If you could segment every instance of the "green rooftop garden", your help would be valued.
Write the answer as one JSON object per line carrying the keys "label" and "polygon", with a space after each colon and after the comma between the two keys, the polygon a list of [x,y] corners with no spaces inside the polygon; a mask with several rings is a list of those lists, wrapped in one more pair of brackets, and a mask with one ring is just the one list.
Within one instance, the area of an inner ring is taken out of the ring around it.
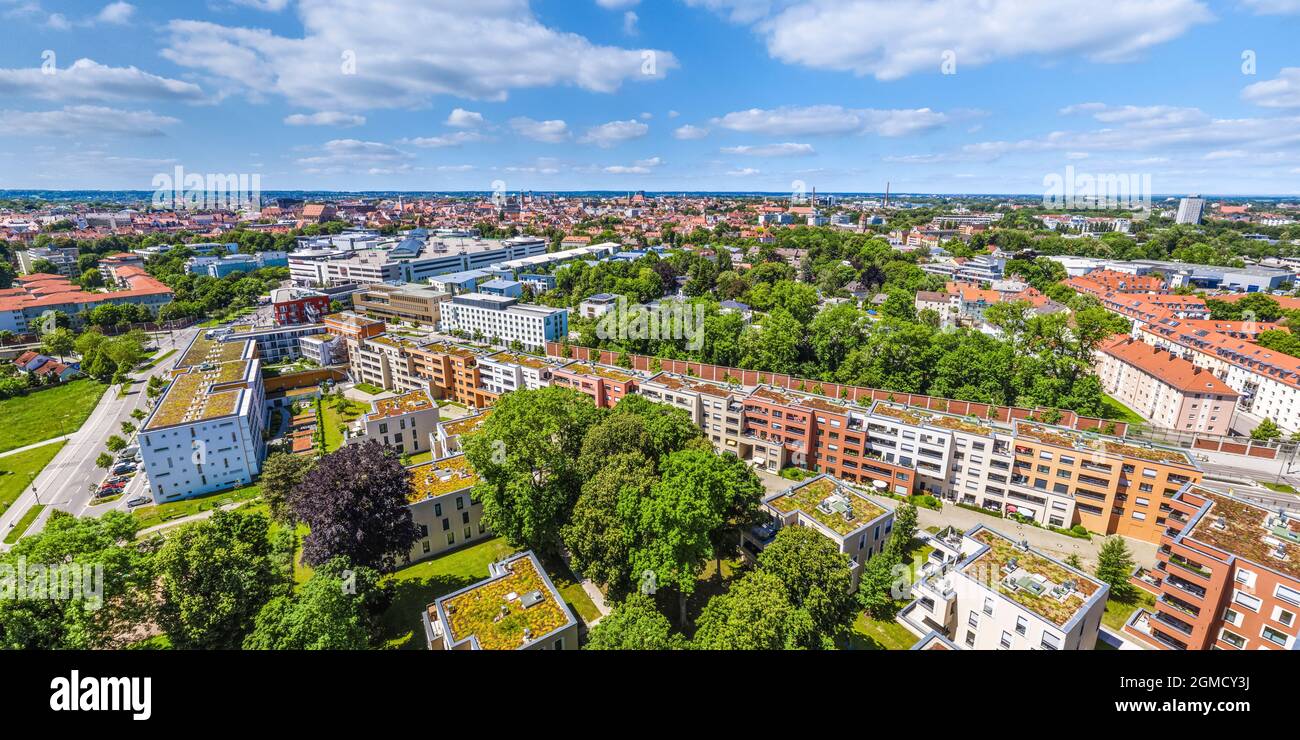
{"label": "green rooftop garden", "polygon": [[[530,558],[518,558],[510,564],[511,571],[508,575],[486,582],[444,602],[442,607],[448,618],[448,640],[456,642],[474,635],[482,648],[488,650],[508,650],[523,647],[525,631],[535,640],[569,623],[570,617],[551,591]],[[541,592],[541,600],[533,606],[524,607],[522,599],[533,592]],[[514,599],[506,598],[513,593]]]}
{"label": "green rooftop garden", "polygon": [[[849,489],[839,486],[830,478],[823,478],[801,486],[770,501],[769,505],[783,514],[799,511],[841,535],[846,535],[885,513],[884,509]],[[847,508],[828,514],[820,508],[820,503],[837,494],[842,495]],[[843,512],[848,512],[849,516],[845,516]]]}

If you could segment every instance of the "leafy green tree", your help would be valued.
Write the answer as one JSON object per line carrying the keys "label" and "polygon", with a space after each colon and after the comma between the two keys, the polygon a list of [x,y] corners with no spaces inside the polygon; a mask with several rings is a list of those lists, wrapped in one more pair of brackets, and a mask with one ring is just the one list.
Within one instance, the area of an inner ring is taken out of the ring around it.
{"label": "leafy green tree", "polygon": [[70,329],[59,327],[42,335],[41,340],[41,351],[45,354],[57,357],[60,362],[74,351],[76,338]]}
{"label": "leafy green tree", "polygon": [[1259,441],[1269,441],[1277,439],[1282,435],[1280,427],[1270,418],[1264,418],[1250,434],[1251,439]]}
{"label": "leafy green tree", "polygon": [[0,598],[0,649],[57,650],[116,649],[126,647],[136,626],[152,619],[155,604],[151,543],[137,542],[138,520],[127,512],[111,511],[97,517],[79,518],[57,510],[52,512],[41,532],[23,537],[7,552],[0,552],[0,572],[16,573],[20,567],[73,565],[88,569],[103,581],[98,595],[79,594],[84,598],[59,599],[41,598]]}
{"label": "leafy green tree", "polygon": [[96,459],[96,466],[103,469],[108,469],[112,467],[114,460],[113,456],[108,453],[100,453]]}
{"label": "leafy green tree", "polygon": [[323,564],[296,593],[278,596],[270,600],[257,614],[253,630],[242,642],[245,650],[362,650],[371,646],[375,634],[377,609],[383,598],[378,573],[370,568],[353,568],[341,557]]}
{"label": "leafy green tree", "polygon": [[285,453],[276,453],[268,456],[264,463],[259,483],[263,499],[268,505],[272,520],[280,524],[291,525],[295,523],[293,510],[289,503],[292,491],[300,484],[312,466],[312,461],[304,456]]}
{"label": "leafy green tree", "polygon": [[1096,573],[1098,579],[1110,585],[1112,598],[1124,603],[1131,603],[1136,596],[1136,588],[1128,581],[1134,569],[1134,562],[1127,546],[1122,537],[1114,536],[1105,540],[1100,551]]}
{"label": "leafy green tree", "polygon": [[901,554],[908,549],[918,530],[918,511],[916,506],[910,503],[904,503],[896,508],[894,520],[889,543],[889,547],[896,549]]}
{"label": "leafy green tree", "polygon": [[571,556],[573,568],[587,578],[607,588],[610,598],[616,600],[637,588],[638,574],[633,571],[632,552],[643,538],[639,516],[641,506],[658,480],[656,465],[639,452],[626,452],[604,459],[604,463],[584,485],[573,509],[570,521],[561,528],[561,537]]}
{"label": "leafy green tree", "polygon": [[688,449],[669,454],[660,464],[660,479],[640,504],[640,526],[644,538],[632,552],[633,572],[643,574],[651,570],[655,575],[657,585],[672,587],[678,591],[680,624],[686,624],[686,600],[694,591],[698,575],[704,563],[714,552],[714,533],[726,525],[728,513],[733,503],[733,489],[738,479],[728,462],[711,451]]}
{"label": "leafy green tree", "polygon": [[126,448],[127,444],[126,440],[117,435],[111,435],[106,442],[106,446],[110,452],[116,453],[120,452]]}
{"label": "leafy green tree", "polygon": [[886,547],[884,551],[870,558],[863,568],[860,576],[857,594],[859,602],[874,619],[891,619],[896,611],[898,604],[894,597],[894,587],[897,577],[895,569],[900,563],[899,551],[892,547]]}
{"label": "leafy green tree", "polygon": [[175,647],[181,649],[237,649],[254,626],[256,616],[264,605],[285,586],[272,562],[268,518],[263,515],[216,510],[211,518],[184,526],[170,536],[156,556],[161,592],[158,622]]}
{"label": "leafy green tree", "polygon": [[807,615],[799,612],[789,600],[784,585],[776,575],[762,571],[753,571],[738,579],[726,593],[714,597],[708,602],[699,618],[693,644],[696,649],[711,650],[780,650],[797,648],[812,630],[812,625],[806,622]]}
{"label": "leafy green tree", "polygon": [[559,533],[581,490],[582,480],[577,463],[585,434],[603,415],[584,394],[557,386],[534,390],[525,390],[504,395],[482,427],[464,442],[465,454],[481,478],[474,495],[483,503],[483,522],[513,545],[552,552],[560,541]]}
{"label": "leafy green tree", "polygon": [[803,646],[809,648],[832,648],[836,638],[851,630],[857,611],[857,604],[852,592],[852,580],[849,558],[818,532],[808,527],[783,527],[772,542],[759,554],[758,569],[777,577],[782,583],[791,606],[805,614],[812,630]]}
{"label": "leafy green tree", "polygon": [[646,595],[634,593],[620,604],[591,630],[585,650],[674,650],[686,648],[687,641],[679,634],[673,632],[669,621],[657,608],[653,600]]}
{"label": "leafy green tree", "polygon": [[128,437],[133,434],[134,434],[137,429],[135,425],[128,421],[122,421],[120,427],[124,436]]}

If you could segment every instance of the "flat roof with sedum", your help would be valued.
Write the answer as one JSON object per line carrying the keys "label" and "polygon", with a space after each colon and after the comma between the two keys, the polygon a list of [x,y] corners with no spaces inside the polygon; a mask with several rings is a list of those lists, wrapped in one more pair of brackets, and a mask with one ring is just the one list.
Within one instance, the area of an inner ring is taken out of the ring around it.
{"label": "flat roof with sedum", "polygon": [[817,477],[768,498],[764,502],[774,510],[784,515],[798,512],[827,528],[842,537],[852,533],[889,513],[885,508],[873,502],[860,493],[840,483],[826,474]]}
{"label": "flat roof with sedum", "polygon": [[444,627],[446,644],[451,648],[469,641],[473,648],[488,650],[509,650],[522,649],[553,634],[576,624],[576,619],[564,603],[559,593],[533,553],[526,551],[492,566],[493,575],[485,580],[437,600],[429,609],[431,619],[435,616]]}

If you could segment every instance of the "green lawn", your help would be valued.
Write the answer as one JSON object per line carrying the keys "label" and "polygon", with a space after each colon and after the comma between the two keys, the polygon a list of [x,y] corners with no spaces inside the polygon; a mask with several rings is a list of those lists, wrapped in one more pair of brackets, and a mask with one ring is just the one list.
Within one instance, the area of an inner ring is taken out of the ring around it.
{"label": "green lawn", "polygon": [[489,564],[500,560],[516,552],[502,538],[492,538],[401,569],[385,578],[395,586],[395,598],[383,618],[383,639],[389,648],[425,649],[421,616],[424,609],[438,597],[463,588],[487,577]]}
{"label": "green lawn", "polygon": [[1295,487],[1288,484],[1270,483],[1261,481],[1262,485],[1276,492],[1295,494],[1298,493]]}
{"label": "green lawn", "polygon": [[47,505],[41,504],[31,506],[16,525],[4,538],[4,543],[12,545],[19,540]]}
{"label": "green lawn", "polygon": [[1111,420],[1120,421],[1132,424],[1143,424],[1147,422],[1138,414],[1117,400],[1107,395],[1103,395],[1103,404],[1106,409],[1106,417]]}
{"label": "green lawn", "polygon": [[153,369],[176,353],[179,350],[173,349],[158,356],[139,368],[139,371],[147,371]]}
{"label": "green lawn", "polygon": [[896,621],[892,620],[885,621],[873,619],[863,612],[855,622],[853,631],[849,639],[848,649],[861,650],[908,650],[918,641],[917,637]]}
{"label": "green lawn", "polygon": [[371,395],[379,395],[385,393],[385,389],[366,383],[358,383],[353,386],[355,390]]}
{"label": "green lawn", "polygon": [[0,428],[0,452],[27,446],[44,440],[69,434],[79,429],[98,403],[109,386],[90,379],[79,379],[70,382],[0,401],[0,418],[5,422]]}
{"label": "green lawn", "polygon": [[[395,586],[395,598],[382,619],[383,640],[388,648],[403,649],[425,649],[421,616],[424,610],[439,597],[473,584],[488,577],[488,565],[518,552],[498,536],[407,567],[387,576],[385,580]],[[562,562],[541,557],[544,569],[568,606],[582,621],[590,623],[600,616],[599,611],[571,572]]]}
{"label": "green lawn", "polygon": [[[0,512],[7,510],[24,490],[28,490],[38,475],[67,442],[64,440],[0,458]],[[38,491],[41,495],[54,492]]]}
{"label": "green lawn", "polygon": [[410,465],[419,465],[433,461],[432,460],[432,451],[427,451],[410,456]]}
{"label": "green lawn", "polygon": [[1123,603],[1113,599],[1108,599],[1102,621],[1105,626],[1116,632],[1120,632],[1128,619],[1137,608],[1144,608],[1149,611],[1154,609],[1155,598],[1146,591],[1138,590],[1138,598],[1131,603]]}
{"label": "green lawn", "polygon": [[324,435],[326,453],[332,452],[340,448],[344,441],[344,435],[340,427],[349,424],[370,410],[368,405],[341,398],[323,399],[321,405],[322,415],[320,421]]}
{"label": "green lawn", "polygon": [[142,530],[147,528],[237,502],[252,500],[260,495],[260,486],[255,484],[246,487],[209,495],[138,508],[132,512],[139,521]]}

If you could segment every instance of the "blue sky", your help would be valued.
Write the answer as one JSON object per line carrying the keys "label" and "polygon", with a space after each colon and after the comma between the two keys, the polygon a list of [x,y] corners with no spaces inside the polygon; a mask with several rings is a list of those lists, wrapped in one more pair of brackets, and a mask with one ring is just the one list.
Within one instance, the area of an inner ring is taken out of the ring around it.
{"label": "blue sky", "polygon": [[1130,0],[1116,4],[1085,0],[924,0],[292,0],[211,0],[199,2],[0,0],[0,188],[152,189],[152,176],[182,166],[187,172],[261,174],[262,189],[489,190],[499,181],[507,190],[757,190],[788,193],[797,180],[822,191],[879,191],[890,180],[896,192],[1038,193],[1051,174],[1149,174],[1155,193],[1300,194],[1300,0]]}

